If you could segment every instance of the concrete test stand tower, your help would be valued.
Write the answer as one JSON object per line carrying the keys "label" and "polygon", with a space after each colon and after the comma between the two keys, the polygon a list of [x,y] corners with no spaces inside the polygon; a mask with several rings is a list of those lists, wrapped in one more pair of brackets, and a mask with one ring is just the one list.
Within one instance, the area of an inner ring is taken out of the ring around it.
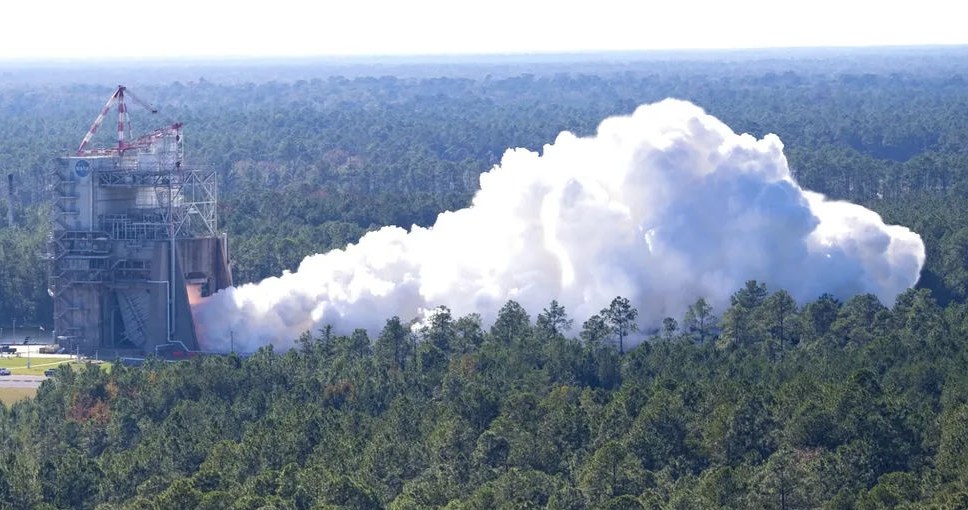
{"label": "concrete test stand tower", "polygon": [[[71,351],[138,351],[149,354],[164,346],[176,345],[188,350],[199,350],[191,312],[192,301],[232,285],[226,236],[217,231],[217,186],[215,170],[188,167],[183,161],[182,124],[175,123],[132,139],[125,100],[126,96],[153,113],[158,112],[119,85],[73,155],[57,158],[54,167],[49,292],[54,301],[55,341]],[[117,144],[109,147],[91,147],[91,140],[112,107],[117,106],[118,120]]]}

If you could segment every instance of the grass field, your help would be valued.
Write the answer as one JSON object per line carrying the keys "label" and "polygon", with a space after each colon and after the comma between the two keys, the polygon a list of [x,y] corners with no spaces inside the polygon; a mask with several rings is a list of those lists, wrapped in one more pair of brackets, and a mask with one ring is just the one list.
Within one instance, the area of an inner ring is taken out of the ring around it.
{"label": "grass field", "polygon": [[38,389],[32,388],[0,388],[0,402],[1,402],[8,407],[17,401],[34,397]]}
{"label": "grass field", "polygon": [[[74,361],[72,357],[30,357],[30,368],[27,368],[27,359],[25,355],[21,357],[0,357],[0,367],[4,367],[10,369],[13,375],[42,375],[45,370],[51,368],[55,368],[62,364],[69,363],[76,369],[82,368],[83,362],[79,363]],[[101,364],[105,369],[109,369],[108,363]]]}
{"label": "grass field", "polygon": [[[77,362],[71,357],[30,357],[30,368],[27,368],[27,357],[23,357],[0,357],[0,366],[11,370],[12,376],[21,375],[42,375],[46,369],[55,368],[64,364],[69,364],[76,370],[81,370],[86,362]],[[18,387],[10,388],[0,387],[0,402],[8,407],[17,401],[34,397],[37,392],[37,388],[24,388]],[[103,369],[110,370],[110,363],[99,362]]]}

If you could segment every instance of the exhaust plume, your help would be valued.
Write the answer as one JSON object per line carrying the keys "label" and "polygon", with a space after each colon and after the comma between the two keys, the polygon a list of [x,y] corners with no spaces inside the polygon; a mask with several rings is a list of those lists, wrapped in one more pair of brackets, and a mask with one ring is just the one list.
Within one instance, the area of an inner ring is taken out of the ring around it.
{"label": "exhaust plume", "polygon": [[876,213],[851,203],[833,201],[799,187],[792,179],[779,137],[739,134],[692,103],[672,99],[639,107],[632,115],[604,119],[594,136],[579,137],[564,131],[539,154],[525,149],[508,149],[499,165],[480,176],[481,188],[468,208],[440,214],[433,227],[386,227],[364,235],[356,245],[305,258],[296,272],[221,291],[195,306],[197,328],[205,349],[227,350],[231,334],[238,350],[251,350],[268,343],[287,349],[301,333],[331,324],[338,333],[361,327],[377,333],[394,314],[405,320],[421,317],[438,305],[447,305],[456,316],[477,312],[488,324],[508,299],[515,299],[533,314],[556,298],[579,323],[600,310],[619,294],[637,306],[642,327],[657,326],[665,316],[682,317],[688,306],[702,296],[720,312],[728,305],[728,297],[751,278],[765,283],[772,289],[785,289],[801,303],[828,292],[842,298],[871,292],[888,304],[917,281],[926,254],[920,237],[905,227],[886,225]]}

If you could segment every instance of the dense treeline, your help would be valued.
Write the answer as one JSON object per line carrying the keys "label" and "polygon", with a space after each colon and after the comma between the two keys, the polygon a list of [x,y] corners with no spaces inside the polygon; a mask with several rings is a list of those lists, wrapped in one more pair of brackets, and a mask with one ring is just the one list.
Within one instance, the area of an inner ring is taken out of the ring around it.
{"label": "dense treeline", "polygon": [[[206,357],[187,362],[73,372],[65,368],[42,386],[36,399],[20,403],[0,415],[0,505],[9,508],[185,509],[456,508],[704,508],[963,508],[968,502],[968,397],[968,328],[965,305],[939,306],[924,289],[908,291],[889,309],[867,294],[842,303],[827,295],[798,308],[787,294],[750,281],[722,312],[698,301],[682,319],[667,318],[663,330],[647,336],[622,321],[635,314],[621,298],[578,328],[554,301],[533,318],[515,302],[505,304],[495,325],[486,331],[476,316],[454,317],[443,307],[423,329],[414,332],[393,317],[375,339],[361,331],[338,337],[325,330],[305,335],[298,348],[282,354],[266,348],[249,357]],[[622,355],[619,341],[640,342]]]}
{"label": "dense treeline", "polygon": [[[383,225],[430,225],[440,211],[466,206],[477,185],[477,175],[495,165],[508,147],[539,149],[563,130],[589,135],[606,115],[630,113],[637,105],[671,96],[692,100],[734,128],[760,136],[773,131],[783,139],[791,166],[804,187],[867,205],[923,234],[928,245],[928,266],[923,282],[941,302],[964,299],[968,232],[964,230],[968,179],[968,56],[956,50],[912,51],[881,54],[874,52],[804,54],[797,59],[782,56],[705,58],[691,61],[640,58],[623,61],[470,66],[459,76],[438,76],[456,68],[412,66],[408,77],[334,76],[297,80],[292,76],[319,76],[311,65],[280,71],[215,67],[209,71],[223,82],[200,79],[139,87],[137,94],[159,106],[162,113],[152,116],[132,103],[131,116],[136,131],[178,120],[185,122],[189,160],[211,165],[218,170],[222,192],[221,224],[229,233],[237,280],[252,281],[296,267],[303,256],[351,243],[367,230]],[[0,252],[0,265],[36,290],[45,287],[36,259],[20,253],[43,253],[45,223],[38,211],[46,200],[50,158],[74,149],[113,86],[62,83],[20,85],[12,71],[10,83],[0,86],[0,170],[16,174],[19,217],[30,233],[3,233],[19,247]],[[0,287],[0,321],[50,321],[50,303],[44,292],[19,293]],[[111,129],[102,129],[100,141],[110,143]],[[139,70],[161,79],[172,74]]]}

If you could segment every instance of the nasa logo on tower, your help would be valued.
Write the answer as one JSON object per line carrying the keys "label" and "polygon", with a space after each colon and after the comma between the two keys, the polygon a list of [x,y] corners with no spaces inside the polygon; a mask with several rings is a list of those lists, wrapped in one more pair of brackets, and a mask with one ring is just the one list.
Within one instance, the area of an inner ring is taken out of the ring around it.
{"label": "nasa logo on tower", "polygon": [[76,161],[74,168],[76,175],[81,178],[84,178],[90,174],[90,163],[85,160]]}

